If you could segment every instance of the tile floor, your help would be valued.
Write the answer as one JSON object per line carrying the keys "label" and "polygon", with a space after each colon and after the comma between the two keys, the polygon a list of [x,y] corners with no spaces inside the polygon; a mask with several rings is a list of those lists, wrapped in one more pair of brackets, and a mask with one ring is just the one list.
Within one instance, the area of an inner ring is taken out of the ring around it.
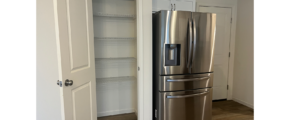
{"label": "tile floor", "polygon": [[[254,110],[251,108],[250,108],[238,103],[231,100],[227,101],[221,101],[213,102],[212,107],[213,105],[212,114],[212,120],[253,120],[254,118]],[[128,113],[130,114],[125,114],[110,116],[103,117],[99,117],[98,120],[137,120],[135,113]]]}

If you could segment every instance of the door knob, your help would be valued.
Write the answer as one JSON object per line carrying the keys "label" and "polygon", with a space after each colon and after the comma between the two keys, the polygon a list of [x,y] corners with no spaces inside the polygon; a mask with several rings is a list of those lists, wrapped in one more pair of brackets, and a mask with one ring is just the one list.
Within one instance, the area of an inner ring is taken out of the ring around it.
{"label": "door knob", "polygon": [[70,80],[66,79],[65,82],[65,86],[69,86],[73,85],[73,80]]}

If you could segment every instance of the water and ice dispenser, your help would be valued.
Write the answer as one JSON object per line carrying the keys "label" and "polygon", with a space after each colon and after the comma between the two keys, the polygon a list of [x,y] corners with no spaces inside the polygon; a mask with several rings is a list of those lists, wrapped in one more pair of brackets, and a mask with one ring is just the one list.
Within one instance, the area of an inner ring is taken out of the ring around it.
{"label": "water and ice dispenser", "polygon": [[166,44],[165,47],[165,66],[179,66],[180,64],[180,46],[182,45],[178,44]]}

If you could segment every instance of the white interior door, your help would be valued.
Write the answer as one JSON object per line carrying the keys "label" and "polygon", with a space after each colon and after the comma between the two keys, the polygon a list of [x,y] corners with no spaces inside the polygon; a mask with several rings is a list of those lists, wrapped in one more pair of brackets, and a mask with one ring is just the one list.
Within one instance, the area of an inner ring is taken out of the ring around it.
{"label": "white interior door", "polygon": [[[61,92],[62,110],[62,120],[97,120],[96,101],[96,90],[94,54],[93,24],[92,11],[92,0],[54,0],[54,6],[56,30],[57,39],[58,57],[60,81],[62,81],[62,87],[60,87]],[[73,84],[70,86],[65,85],[65,79],[73,80]]]}
{"label": "white interior door", "polygon": [[172,2],[173,6],[176,11],[189,11],[194,12],[195,10],[195,0],[172,0]]}
{"label": "white interior door", "polygon": [[170,9],[174,6],[170,6],[174,4],[171,4],[171,1],[173,0],[152,0],[152,11],[168,10],[172,10]]}
{"label": "white interior door", "polygon": [[199,11],[201,12],[205,12],[216,13],[216,33],[215,42],[214,63],[214,70],[213,91],[213,100],[224,99],[228,98],[227,97],[227,91],[228,71],[229,54],[230,42],[230,37],[231,17],[231,8],[211,7],[199,7]]}

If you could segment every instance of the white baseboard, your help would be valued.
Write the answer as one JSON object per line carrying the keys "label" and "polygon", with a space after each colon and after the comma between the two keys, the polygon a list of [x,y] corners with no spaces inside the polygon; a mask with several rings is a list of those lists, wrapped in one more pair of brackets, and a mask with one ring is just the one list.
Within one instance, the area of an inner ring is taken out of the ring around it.
{"label": "white baseboard", "polygon": [[238,99],[233,98],[232,100],[244,105],[253,109],[254,109],[254,106],[253,105]]}
{"label": "white baseboard", "polygon": [[135,109],[123,109],[121,110],[114,110],[110,111],[100,112],[97,113],[97,117],[100,117],[114,115],[121,114],[130,113],[134,113],[135,111]]}

